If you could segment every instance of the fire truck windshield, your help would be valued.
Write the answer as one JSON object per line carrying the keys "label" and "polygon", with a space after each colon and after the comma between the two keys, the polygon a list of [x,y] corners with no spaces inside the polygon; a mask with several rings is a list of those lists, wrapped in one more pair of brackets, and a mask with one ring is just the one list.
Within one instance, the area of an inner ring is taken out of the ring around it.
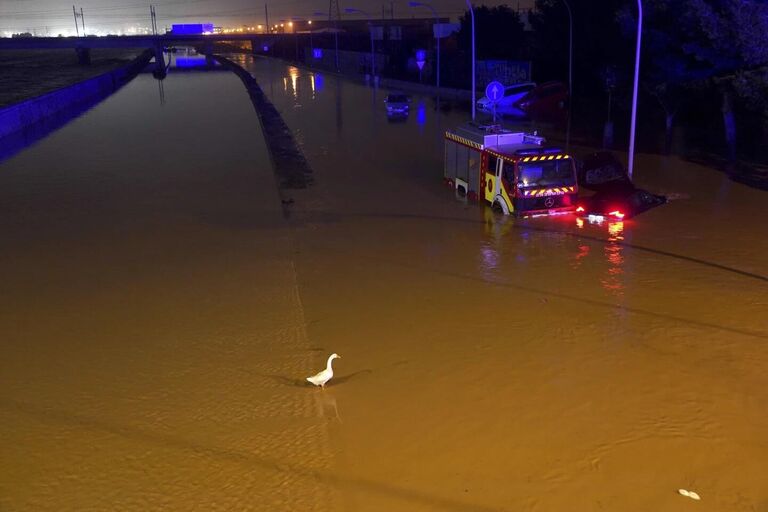
{"label": "fire truck windshield", "polygon": [[568,186],[576,184],[571,159],[563,159],[559,160],[551,160],[519,163],[519,178],[518,187],[541,186],[555,186],[559,185]]}

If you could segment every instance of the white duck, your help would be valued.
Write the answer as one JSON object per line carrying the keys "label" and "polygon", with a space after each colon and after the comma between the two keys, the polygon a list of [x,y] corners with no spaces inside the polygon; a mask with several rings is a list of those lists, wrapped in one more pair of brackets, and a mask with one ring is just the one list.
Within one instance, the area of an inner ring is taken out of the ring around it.
{"label": "white duck", "polygon": [[306,380],[313,384],[324,388],[325,384],[333,377],[332,361],[337,358],[342,358],[338,354],[334,353],[329,356],[327,361],[327,365],[325,369],[313,376],[307,378]]}

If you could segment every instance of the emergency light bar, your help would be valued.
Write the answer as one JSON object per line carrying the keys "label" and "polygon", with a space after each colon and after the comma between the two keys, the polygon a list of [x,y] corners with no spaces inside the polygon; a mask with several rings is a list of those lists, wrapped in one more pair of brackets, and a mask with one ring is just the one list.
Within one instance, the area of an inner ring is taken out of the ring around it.
{"label": "emergency light bar", "polygon": [[546,148],[540,148],[522,149],[515,151],[515,154],[519,156],[532,156],[537,155],[556,154],[562,152],[562,148],[552,147]]}

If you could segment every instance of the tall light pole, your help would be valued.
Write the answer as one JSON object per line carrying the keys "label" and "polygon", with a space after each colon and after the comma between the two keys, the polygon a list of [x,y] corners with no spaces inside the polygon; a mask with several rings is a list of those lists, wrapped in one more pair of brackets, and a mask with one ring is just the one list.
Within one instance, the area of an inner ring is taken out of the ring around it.
{"label": "tall light pole", "polygon": [[635,134],[637,107],[637,99],[639,75],[641,48],[642,22],[642,4],[641,0],[637,0],[638,6],[638,18],[635,63],[632,108],[630,134],[628,162],[628,176],[631,181],[633,177],[633,166],[634,156]]}
{"label": "tall light pole", "polygon": [[568,12],[569,18],[569,96],[573,96],[572,79],[573,57],[573,20],[572,11],[568,0],[563,0]]}
{"label": "tall light pole", "polygon": [[[312,29],[310,26],[310,44],[312,48],[313,54],[314,56],[314,47],[312,41]],[[321,17],[325,15],[325,13],[317,11],[315,12],[314,12],[312,16],[317,17],[317,16],[321,16]],[[310,18],[309,23],[311,26],[312,21]]]}
{"label": "tall light pole", "polygon": [[371,19],[370,15],[366,12],[362,10],[355,8],[345,8],[345,13],[359,13],[365,16],[368,22],[370,35],[371,51],[371,80],[373,80],[375,76],[375,62],[374,43],[373,28]]}
{"label": "tall light pole", "polygon": [[472,120],[474,121],[476,117],[476,92],[475,73],[476,69],[475,62],[475,25],[474,12],[470,0],[465,0],[470,13],[471,18],[472,58],[472,92],[471,90],[472,104],[471,108],[472,116]]}
{"label": "tall light pole", "polygon": [[[409,4],[410,7],[423,7],[427,8],[431,10],[435,18],[437,24],[439,24],[439,18],[436,11],[432,5],[423,2],[415,1],[410,1]],[[436,38],[437,40],[437,65],[436,82],[436,86],[439,90],[440,86],[440,34],[438,33]]]}

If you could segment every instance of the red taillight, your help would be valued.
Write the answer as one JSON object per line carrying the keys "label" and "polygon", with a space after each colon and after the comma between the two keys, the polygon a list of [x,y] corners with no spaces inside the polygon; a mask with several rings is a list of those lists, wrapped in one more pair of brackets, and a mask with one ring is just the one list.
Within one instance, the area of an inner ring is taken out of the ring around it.
{"label": "red taillight", "polygon": [[580,206],[579,205],[576,209],[576,212],[583,212],[585,211],[584,207]]}
{"label": "red taillight", "polygon": [[609,213],[609,215],[613,216],[620,219],[623,218],[624,218],[625,214],[617,210]]}

